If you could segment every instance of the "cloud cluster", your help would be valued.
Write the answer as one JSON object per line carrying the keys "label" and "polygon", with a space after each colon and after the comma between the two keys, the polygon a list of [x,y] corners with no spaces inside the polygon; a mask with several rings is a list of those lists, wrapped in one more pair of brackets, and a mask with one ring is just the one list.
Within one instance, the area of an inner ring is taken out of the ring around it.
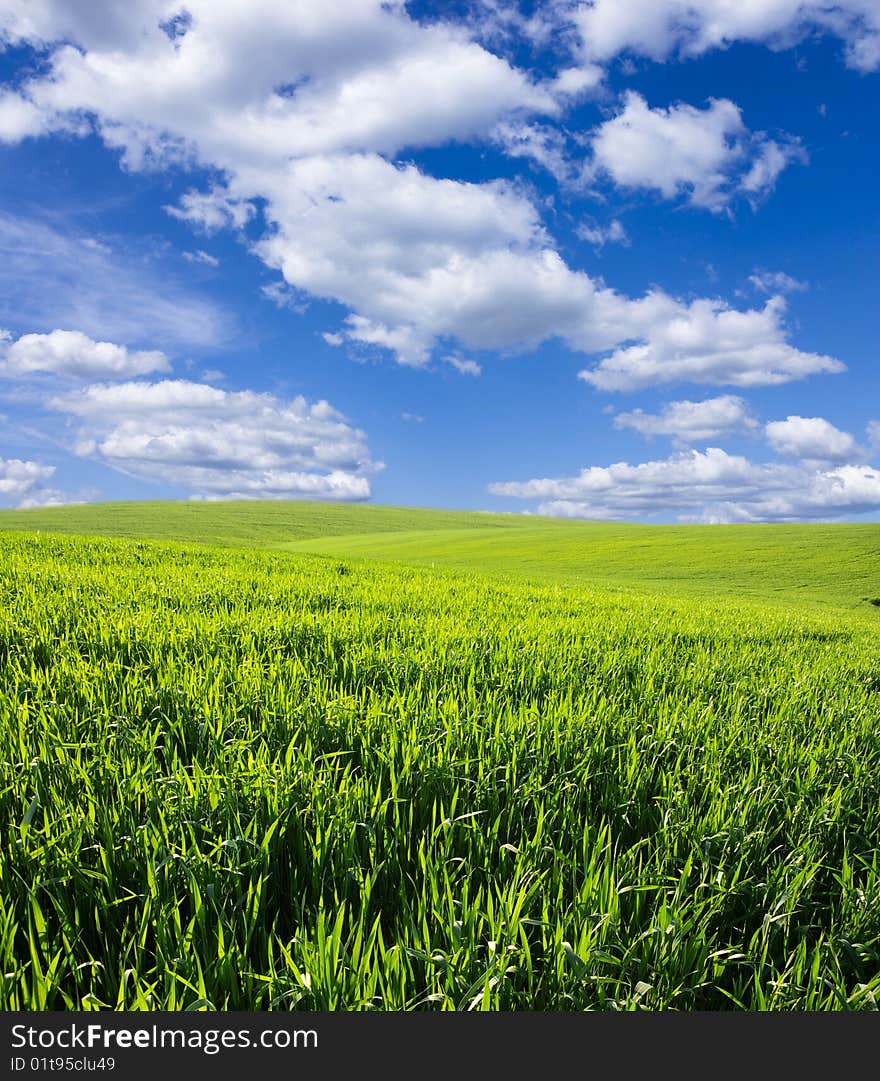
{"label": "cloud cluster", "polygon": [[[254,251],[296,291],[340,302],[350,314],[334,338],[387,348],[403,365],[425,365],[436,349],[522,349],[556,337],[574,350],[593,352],[668,341],[683,323],[730,323],[732,315],[710,300],[689,308],[658,291],[631,299],[564,263],[526,190],[509,182],[469,183],[427,176],[413,166],[387,160],[411,147],[476,138],[489,139],[553,166],[561,149],[551,127],[568,103],[595,81],[595,69],[567,67],[552,79],[536,79],[473,40],[464,26],[440,19],[416,21],[402,2],[297,0],[289,5],[270,0],[189,0],[184,18],[177,5],[159,0],[133,0],[123,8],[109,0],[77,5],[41,0],[24,12],[19,4],[0,5],[0,34],[48,49],[45,66],[16,90],[26,109],[38,109],[45,123],[90,123],[130,169],[202,164],[218,174],[211,187],[187,193],[172,213],[203,230],[249,227]],[[756,194],[768,189],[793,150],[747,131],[731,102],[654,111],[633,95],[621,115],[602,127],[593,142],[601,170],[624,184],[655,184],[715,208],[735,190]],[[741,318],[755,328],[768,327],[769,341],[749,344],[750,355],[729,354],[733,384],[756,363],[756,348],[789,379],[794,372],[833,369],[785,343],[780,320],[747,311]],[[626,126],[640,128],[640,162],[618,148]],[[591,242],[623,240],[622,229],[613,226]],[[724,363],[716,354],[711,381],[725,383]]]}
{"label": "cloud cluster", "polygon": [[129,475],[185,489],[200,498],[255,498],[366,499],[370,493],[369,476],[382,466],[372,461],[362,432],[351,427],[343,416],[325,401],[309,404],[302,396],[290,400],[248,391],[233,392],[182,380],[93,385],[51,398],[48,408],[67,415],[78,423],[73,450]]}
{"label": "cloud cluster", "polygon": [[[774,385],[844,369],[837,358],[800,350],[791,343],[783,296],[801,286],[790,276],[756,271],[750,283],[769,298],[763,307],[738,311],[719,299],[680,300],[658,289],[630,297],[564,262],[527,186],[508,181],[475,183],[429,176],[404,160],[412,148],[479,139],[574,183],[570,135],[558,124],[567,106],[594,88],[615,56],[695,56],[742,40],[783,47],[816,30],[844,40],[851,68],[880,69],[880,14],[875,0],[632,0],[549,0],[525,16],[522,6],[483,0],[492,13],[481,45],[464,25],[440,17],[414,18],[404,0],[247,0],[90,0],[0,0],[0,43],[29,44],[43,53],[22,82],[0,91],[0,142],[59,132],[95,132],[128,169],[200,168],[211,176],[204,189],[188,191],[168,213],[204,233],[231,228],[280,277],[266,292],[280,305],[311,295],[340,303],[345,315],[325,340],[389,350],[402,365],[427,366],[435,356],[465,374],[480,374],[468,351],[529,349],[552,338],[579,352],[604,355],[579,376],[601,391],[630,391],[673,383],[743,387]],[[375,469],[364,436],[330,405],[180,381],[132,381],[170,367],[164,353],[105,342],[215,344],[227,337],[224,316],[186,288],[173,289],[98,243],[0,216],[0,322],[36,330],[3,347],[4,372],[22,378],[39,373],[104,382],[56,395],[49,404],[76,429],[76,451],[134,476],[184,488],[197,496],[366,498]],[[878,474],[867,466],[844,464],[859,452],[852,437],[818,418],[789,417],[764,428],[769,445],[800,464],[756,464],[711,447],[658,461],[587,468],[579,476],[493,485],[497,494],[538,500],[544,513],[632,517],[678,507],[684,516],[738,520],[835,516],[877,506]],[[614,115],[581,138],[589,150],[586,180],[653,192],[719,213],[739,196],[756,203],[804,153],[796,140],[749,130],[737,105],[726,99],[658,108],[631,92]],[[672,401],[658,415],[635,410],[617,415],[616,426],[698,444],[758,427],[741,397]],[[560,60],[555,75],[534,77],[488,46],[529,37]],[[581,225],[580,237],[595,247],[627,240],[622,224]],[[16,498],[29,498],[25,474],[51,466],[6,462]],[[215,258],[198,249],[182,258],[213,266]],[[52,295],[52,315],[39,307],[41,295]]]}
{"label": "cloud cluster", "polygon": [[500,119],[518,110],[557,112],[558,106],[551,89],[535,84],[525,74],[469,39],[463,30],[449,23],[422,24],[408,17],[403,3],[378,0],[338,0],[332,5],[310,0],[281,5],[274,0],[187,0],[188,18],[168,27],[177,4],[132,0],[122,8],[112,0],[92,0],[90,4],[40,3],[27,16],[8,3],[0,13],[0,24],[8,38],[38,43],[77,42],[82,48],[62,44],[54,53],[51,77],[32,82],[22,96],[49,116],[79,111],[97,115],[104,138],[121,148],[133,168],[170,159],[257,166],[278,165],[289,158],[368,150],[391,154],[405,147],[487,134]]}
{"label": "cloud cluster", "polygon": [[[159,351],[134,351],[112,342],[97,342],[77,331],[55,330],[48,334],[26,334],[14,341],[0,330],[0,376],[16,379],[16,393],[52,412],[64,414],[74,436],[66,442],[71,451],[129,475],[183,489],[196,498],[263,498],[364,499],[370,495],[369,477],[383,467],[372,461],[363,433],[350,426],[345,417],[325,401],[311,403],[301,396],[290,400],[251,391],[230,391],[181,379],[166,379],[156,382],[133,378],[170,370],[168,358]],[[45,486],[56,467],[18,460],[2,463],[0,498],[19,499],[21,505],[41,505],[65,501],[63,494]],[[206,369],[202,378],[214,382],[224,379],[223,372]],[[44,376],[52,377],[47,391]]]}
{"label": "cloud cluster", "polygon": [[537,513],[551,516],[603,519],[637,519],[676,512],[682,521],[727,522],[830,520],[880,509],[880,470],[866,466],[846,465],[828,469],[773,463],[757,463],[712,447],[702,452],[695,450],[674,454],[668,458],[632,465],[623,461],[607,467],[589,467],[575,477],[549,478],[491,484],[489,490],[496,495],[538,501]]}
{"label": "cloud cluster", "polygon": [[621,112],[598,127],[591,135],[592,158],[589,167],[593,173],[607,174],[619,187],[655,190],[668,200],[684,196],[691,204],[717,212],[725,208],[737,193],[755,200],[772,190],[780,173],[791,161],[804,159],[804,153],[795,140],[776,142],[762,133],[753,134],[746,128],[739,108],[728,99],[712,100],[704,110],[685,104],[652,109],[638,93],[628,92]]}

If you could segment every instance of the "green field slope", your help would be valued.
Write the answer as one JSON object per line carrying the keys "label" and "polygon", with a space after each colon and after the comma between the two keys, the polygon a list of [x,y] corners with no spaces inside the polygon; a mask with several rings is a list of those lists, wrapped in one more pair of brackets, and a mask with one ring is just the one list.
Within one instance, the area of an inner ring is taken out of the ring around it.
{"label": "green field slope", "polygon": [[674,595],[751,595],[790,604],[817,601],[857,608],[880,596],[880,525],[802,525],[648,526],[613,523],[564,522],[518,518],[516,527],[504,530],[481,528],[315,537],[285,545],[291,549],[335,556],[421,564],[524,576],[537,580],[622,587]]}
{"label": "green field slope", "polygon": [[162,501],[156,502],[96,503],[0,512],[0,530],[19,530],[106,537],[122,537],[250,547],[272,547],[305,538],[339,536],[354,533],[378,534],[411,530],[437,530],[515,526],[518,519],[512,515],[486,515],[466,512],[360,504],[305,501],[190,502]]}
{"label": "green field slope", "polygon": [[790,609],[737,597],[652,595],[301,554],[10,533],[0,536],[0,1003],[3,1009],[492,1009],[876,1009],[880,1003],[880,622],[816,605]]}
{"label": "green field slope", "polygon": [[555,520],[524,516],[315,502],[175,503],[85,504],[26,511],[0,512],[0,530],[21,530],[178,541],[311,552],[339,559],[362,559],[460,569],[577,586],[593,584],[660,594],[765,598],[784,605],[819,602],[867,612],[871,601],[880,597],[880,524],[829,525],[656,526]]}

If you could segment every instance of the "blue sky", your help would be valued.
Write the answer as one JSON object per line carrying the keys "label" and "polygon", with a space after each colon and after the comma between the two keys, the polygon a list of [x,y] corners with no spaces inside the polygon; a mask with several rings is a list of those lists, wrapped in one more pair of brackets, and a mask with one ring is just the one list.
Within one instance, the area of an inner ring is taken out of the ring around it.
{"label": "blue sky", "polygon": [[130,1],[0,0],[0,507],[111,499],[319,498],[649,521],[876,520],[880,509],[880,377],[876,360],[879,220],[877,206],[880,9],[875,0],[548,0],[542,2],[379,3],[372,0],[135,0]]}

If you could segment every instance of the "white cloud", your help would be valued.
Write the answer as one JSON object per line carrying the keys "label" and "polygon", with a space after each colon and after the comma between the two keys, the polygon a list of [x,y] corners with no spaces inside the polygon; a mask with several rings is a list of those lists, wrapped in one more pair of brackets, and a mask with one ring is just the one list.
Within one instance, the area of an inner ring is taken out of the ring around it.
{"label": "white cloud", "polygon": [[867,434],[869,442],[872,447],[880,447],[880,421],[870,421],[867,427]]}
{"label": "white cloud", "polygon": [[348,156],[343,159],[312,158],[290,164],[284,171],[261,179],[277,228],[256,245],[261,258],[281,271],[288,283],[311,294],[339,300],[353,310],[342,332],[326,339],[333,345],[345,339],[392,349],[402,364],[425,365],[439,339],[456,339],[468,348],[516,348],[560,336],[577,348],[606,347],[622,338],[644,302],[630,302],[609,289],[599,288],[587,275],[570,270],[551,247],[532,204],[507,182],[476,184],[428,178],[411,166],[396,166],[375,155]]}
{"label": "white cloud", "polygon": [[407,366],[418,367],[427,363],[430,353],[430,342],[421,337],[416,328],[409,326],[389,327],[359,315],[351,315],[346,318],[346,329],[338,334],[326,333],[322,336],[329,345],[341,345],[345,340],[366,345],[378,346],[394,353],[399,363]]}
{"label": "white cloud", "polygon": [[[261,181],[278,227],[256,246],[263,259],[280,270],[290,284],[309,293],[338,300],[354,310],[341,331],[324,336],[330,344],[353,341],[392,349],[401,363],[416,366],[427,364],[436,343],[455,339],[469,350],[529,348],[555,336],[577,351],[594,352],[639,338],[672,349],[683,325],[704,330],[707,350],[717,349],[716,333],[740,318],[751,349],[767,346],[767,357],[786,367],[786,379],[826,368],[826,360],[818,361],[786,344],[780,309],[772,305],[764,312],[731,313],[720,301],[685,306],[658,290],[634,301],[568,267],[552,247],[533,206],[510,184],[495,182],[478,185],[426,177],[411,166],[396,166],[374,155],[333,159],[313,158],[290,164],[285,171]],[[707,382],[725,382],[732,364],[732,382],[739,382],[742,358],[716,356]],[[664,376],[661,371],[638,384],[687,377],[687,373]]]}
{"label": "white cloud", "polygon": [[191,289],[183,276],[156,265],[132,247],[120,255],[94,238],[63,232],[43,221],[24,217],[13,217],[0,213],[0,324],[48,332],[60,326],[72,326],[95,339],[206,347],[228,343],[235,331],[229,314]]}
{"label": "white cloud", "polygon": [[444,357],[445,361],[461,374],[468,375],[476,377],[482,375],[482,367],[476,362],[470,359],[463,358],[453,355]]}
{"label": "white cloud", "polygon": [[808,287],[807,283],[798,280],[784,272],[773,272],[756,268],[748,280],[757,292],[782,294],[806,291]]}
{"label": "white cloud", "polygon": [[212,233],[223,228],[231,228],[242,229],[257,212],[253,204],[245,199],[237,199],[221,186],[216,185],[204,193],[196,190],[187,191],[181,198],[179,206],[168,205],[163,208],[170,216],[187,222],[206,233]]}
{"label": "white cloud", "polygon": [[77,40],[85,49],[61,46],[54,52],[51,77],[34,80],[27,88],[31,100],[47,111],[80,110],[98,115],[103,136],[122,148],[130,166],[195,154],[208,163],[280,164],[290,157],[363,150],[393,153],[405,147],[485,134],[500,120],[520,109],[551,113],[558,109],[551,89],[533,84],[522,72],[469,39],[464,30],[449,23],[421,24],[408,17],[403,4],[368,0],[338,0],[332,5],[313,0],[281,5],[275,0],[188,0],[186,8],[191,17],[182,34],[170,36],[159,23],[175,5],[138,0],[125,6],[125,26],[110,0],[96,0],[90,5],[46,6],[40,19],[18,19],[12,34],[52,41]]}
{"label": "white cloud", "polygon": [[73,450],[79,455],[91,457],[129,475],[185,488],[200,498],[263,498],[366,499],[370,494],[369,476],[382,466],[371,461],[363,433],[351,427],[342,415],[323,400],[311,404],[301,397],[288,400],[249,391],[235,392],[181,380],[166,380],[154,383],[132,382],[117,385],[99,384],[51,399],[48,407],[80,421]]}
{"label": "white cloud", "polygon": [[880,471],[866,466],[846,465],[826,470],[774,463],[758,464],[715,447],[701,452],[693,450],[664,459],[632,465],[622,461],[607,467],[589,467],[575,477],[549,478],[491,484],[489,490],[496,495],[538,501],[537,513],[565,517],[611,519],[641,519],[659,515],[706,522],[829,520],[880,509]]}
{"label": "white cloud", "polygon": [[823,418],[818,417],[806,418],[790,414],[785,421],[769,422],[765,427],[767,442],[779,454],[807,461],[828,462],[843,462],[858,455],[858,447],[852,435],[838,429]]}
{"label": "white cloud", "polygon": [[576,171],[566,151],[565,135],[556,127],[531,123],[506,121],[496,125],[492,133],[494,140],[501,145],[508,156],[529,159],[541,166],[563,183],[576,180]]}
{"label": "white cloud", "polygon": [[150,17],[157,20],[164,18],[175,5],[164,0],[130,0],[123,6],[110,0],[27,0],[26,4],[17,0],[0,0],[0,41],[18,44],[26,41],[46,44],[60,38],[77,37],[90,47],[123,48],[137,37],[140,19]]}
{"label": "white cloud", "polygon": [[129,378],[150,373],[169,370],[170,366],[164,354],[158,351],[130,351],[124,346],[104,341],[95,341],[79,331],[54,329],[50,334],[26,334],[7,345],[0,344],[0,375],[23,376],[39,373],[47,373],[78,378]]}
{"label": "white cloud", "polygon": [[625,3],[620,0],[590,0],[580,3],[555,5],[558,15],[576,26],[580,39],[580,51],[585,62],[607,62],[620,53],[628,52],[660,60],[675,54],[694,57],[716,48],[724,48],[737,41],[764,43],[773,48],[787,47],[815,30],[836,35],[845,42],[847,63],[858,70],[880,69],[880,11],[875,0],[750,0],[738,4],[727,0],[635,0]]}
{"label": "white cloud", "polygon": [[788,139],[784,144],[771,140],[761,139],[758,144],[756,154],[749,169],[739,182],[739,188],[743,193],[755,196],[757,200],[774,189],[777,179],[784,169],[792,162],[806,163],[809,158],[797,139]]}
{"label": "white cloud", "polygon": [[[289,309],[302,315],[309,307],[308,300],[304,293],[292,287],[282,279],[261,286],[260,291],[262,295],[280,309]],[[340,336],[339,342],[329,344],[341,344],[345,340]],[[324,336],[330,338],[329,334]]]}
{"label": "white cloud", "polygon": [[[880,70],[880,17],[875,10],[873,17],[873,31],[851,42],[847,55],[847,60],[850,67],[863,72],[875,72]],[[864,0],[865,3],[869,3],[873,0]]]}
{"label": "white cloud", "polygon": [[50,480],[56,471],[54,466],[44,465],[34,461],[0,458],[0,497],[4,502],[14,501],[19,505],[39,505],[35,501],[42,497],[50,498],[58,493],[46,488],[46,482]]}
{"label": "white cloud", "polygon": [[219,259],[200,249],[194,252],[190,251],[185,251],[181,253],[184,260],[190,263],[199,263],[213,267],[219,266]]}
{"label": "white cloud", "polygon": [[592,159],[587,169],[609,176],[618,186],[659,191],[667,200],[685,195],[692,204],[717,212],[725,208],[737,192],[757,197],[771,190],[784,166],[804,155],[795,143],[778,144],[762,134],[748,132],[737,105],[726,99],[712,100],[704,110],[683,103],[653,110],[638,93],[627,92],[623,111],[597,128],[591,135]]}
{"label": "white cloud", "polygon": [[52,126],[44,111],[22,96],[10,91],[2,91],[0,95],[0,143],[7,142],[15,143],[27,137],[46,134]]}
{"label": "white cloud", "polygon": [[670,436],[682,444],[703,443],[711,440],[755,430],[759,425],[744,400],[737,396],[726,395],[697,402],[685,400],[669,402],[659,414],[648,414],[639,409],[630,412],[617,414],[614,418],[614,426],[620,429],[627,428],[634,430],[645,436]]}
{"label": "white cloud", "polygon": [[630,242],[625,229],[619,220],[614,219],[606,226],[596,223],[581,223],[576,230],[578,237],[597,248],[601,248],[608,243],[618,243],[626,245]]}
{"label": "white cloud", "polygon": [[611,391],[630,391],[658,384],[683,381],[712,385],[728,384],[743,387],[782,384],[818,373],[834,373],[846,370],[841,362],[831,357],[797,350],[787,342],[783,319],[786,305],[782,297],[774,297],[760,310],[736,311],[719,301],[697,300],[688,307],[679,304],[677,310],[648,328],[641,343],[617,350],[592,369],[579,372],[580,377],[599,389]]}

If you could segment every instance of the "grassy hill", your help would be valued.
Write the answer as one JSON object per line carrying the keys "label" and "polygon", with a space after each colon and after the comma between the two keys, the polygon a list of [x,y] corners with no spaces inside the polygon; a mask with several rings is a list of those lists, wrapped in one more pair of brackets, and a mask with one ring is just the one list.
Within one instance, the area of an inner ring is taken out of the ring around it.
{"label": "grassy hill", "polygon": [[147,501],[134,502],[79,504],[14,511],[0,511],[0,530],[40,531],[84,536],[121,537],[228,546],[271,547],[302,539],[362,533],[376,534],[410,530],[444,530],[450,528],[505,527],[518,521],[513,515],[484,515],[467,512],[360,504],[306,501],[253,501],[235,502]]}
{"label": "grassy hill", "polygon": [[868,601],[880,597],[880,524],[825,525],[648,526],[620,523],[565,521],[527,516],[379,506],[288,501],[284,502],[196,503],[188,502],[112,503],[0,512],[0,531],[6,529],[278,549],[334,557],[451,568],[570,585],[597,585],[659,594],[766,598],[785,605],[820,602],[856,610],[869,609]]}
{"label": "grassy hill", "polygon": [[0,515],[0,1009],[389,1009],[876,1009],[880,1000],[880,609],[864,599],[880,597],[880,525],[657,527],[360,505],[307,503],[149,503],[73,506]]}
{"label": "grassy hill", "polygon": [[[825,605],[782,606],[733,595],[728,556],[747,566],[742,540],[705,551],[716,531],[689,530],[652,557],[655,531],[549,522],[543,551],[539,523],[498,530],[495,550],[472,531],[485,565],[547,567],[567,551],[636,573],[640,564],[680,576],[667,593],[529,582],[519,576],[274,551],[8,532],[0,538],[0,1010],[86,1009],[529,1010],[639,1009],[872,1010],[880,1004],[880,620]],[[871,531],[828,531],[824,585],[851,591],[869,556]],[[753,556],[762,581],[794,580],[786,551],[808,566],[819,531]],[[468,543],[463,530],[400,542],[408,556]],[[690,567],[703,575],[705,596],[677,592]],[[236,528],[286,509],[255,507]],[[287,509],[302,526],[313,508]],[[715,580],[728,582],[721,602],[710,591]]]}
{"label": "grassy hill", "polygon": [[527,517],[502,533],[492,528],[457,529],[315,537],[283,545],[287,549],[342,557],[423,564],[499,574],[516,574],[537,581],[554,581],[571,585],[599,585],[673,595],[728,596],[750,595],[789,604],[818,601],[849,607],[863,607],[866,601],[880,597],[880,525],[805,525],[645,526],[628,524],[539,521]]}

